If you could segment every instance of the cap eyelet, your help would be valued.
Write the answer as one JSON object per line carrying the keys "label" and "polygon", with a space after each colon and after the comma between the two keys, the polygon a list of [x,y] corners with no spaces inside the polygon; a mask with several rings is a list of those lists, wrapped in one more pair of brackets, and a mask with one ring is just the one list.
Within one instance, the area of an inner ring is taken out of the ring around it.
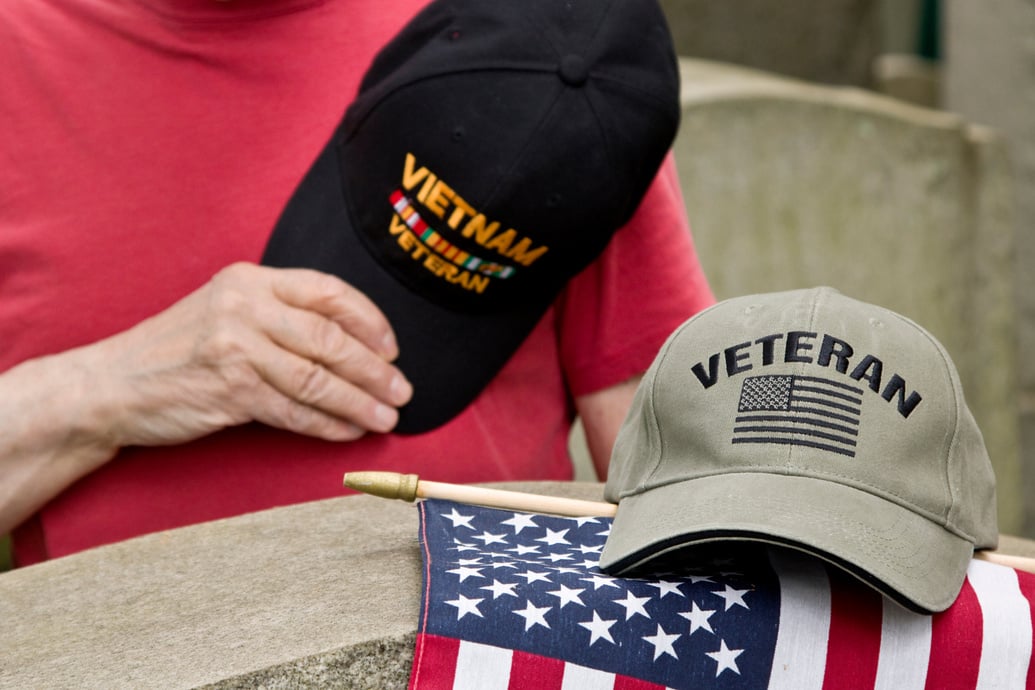
{"label": "cap eyelet", "polygon": [[567,54],[561,58],[557,71],[560,78],[565,84],[574,87],[581,87],[586,83],[589,77],[589,66],[582,56],[575,54]]}

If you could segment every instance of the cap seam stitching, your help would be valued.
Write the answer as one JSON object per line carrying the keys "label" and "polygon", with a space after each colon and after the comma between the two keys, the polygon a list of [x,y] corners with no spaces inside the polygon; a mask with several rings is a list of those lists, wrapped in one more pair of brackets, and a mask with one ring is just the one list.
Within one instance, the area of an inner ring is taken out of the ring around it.
{"label": "cap seam stitching", "polygon": [[953,489],[953,484],[950,474],[956,469],[949,466],[949,462],[954,456],[959,444],[962,421],[962,408],[960,404],[958,384],[953,375],[953,368],[950,364],[947,353],[937,340],[927,331],[908,319],[898,314],[894,315],[905,325],[913,328],[930,343],[938,354],[943,371],[950,384],[950,389],[952,393],[953,417],[954,423],[951,437],[946,450],[947,455],[945,465],[946,469],[944,477],[945,488],[949,496],[949,504],[944,513],[940,516],[942,526],[954,532],[966,535],[971,541],[976,543],[976,533],[972,535],[950,523],[957,506],[957,496]]}
{"label": "cap seam stitching", "polygon": [[504,185],[505,181],[511,181],[512,172],[524,161],[533,143],[537,141],[538,135],[543,129],[545,124],[558,106],[565,89],[559,89],[550,103],[544,110],[518,153],[513,158],[511,164],[503,174],[499,176],[496,186],[488,192],[481,203],[487,206],[490,205]]}
{"label": "cap seam stitching", "polygon": [[[565,47],[556,43],[554,39],[557,35],[550,32],[550,25],[543,22],[539,16],[531,16],[525,15],[528,22],[534,25],[540,35],[546,42],[558,58],[562,57],[562,51]],[[593,46],[602,27],[606,24],[608,15],[611,13],[614,7],[614,3],[612,0],[599,17],[596,25],[593,30],[587,37],[587,46]]]}
{"label": "cap seam stitching", "polygon": [[654,466],[644,477],[635,490],[622,493],[622,496],[633,495],[641,489],[645,489],[660,467],[662,458],[666,456],[666,441],[657,418],[656,405],[657,388],[659,379],[658,374],[661,368],[660,364],[667,358],[668,353],[681,333],[689,327],[703,314],[710,310],[705,309],[687,321],[673,332],[659,352],[659,366],[653,368],[651,372],[650,391],[650,403],[651,407],[650,424],[658,439],[658,451],[657,456],[653,458]]}
{"label": "cap seam stitching", "polygon": [[633,96],[641,96],[640,101],[649,101],[651,105],[659,106],[658,109],[677,120],[679,116],[679,108],[670,108],[665,98],[654,91],[644,88],[638,84],[631,83],[608,73],[602,71],[590,70],[590,74],[593,79],[599,82],[606,82],[623,87]]}

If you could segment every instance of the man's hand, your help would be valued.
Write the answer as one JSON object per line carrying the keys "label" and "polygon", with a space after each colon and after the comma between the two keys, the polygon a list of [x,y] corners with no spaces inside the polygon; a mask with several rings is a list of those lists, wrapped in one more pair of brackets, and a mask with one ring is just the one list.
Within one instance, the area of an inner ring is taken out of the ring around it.
{"label": "man's hand", "polygon": [[70,484],[110,460],[121,446],[181,444],[229,426],[254,421],[327,440],[350,441],[370,432],[389,432],[398,421],[397,409],[411,398],[412,386],[391,362],[398,354],[394,335],[384,315],[367,297],[334,276],[303,269],[278,269],[242,263],[223,269],[205,285],[162,312],[121,333],[83,347],[21,363],[0,376],[0,533],[17,524]]}
{"label": "man's hand", "polygon": [[383,314],[365,295],[333,276],[303,269],[277,269],[237,263],[219,272],[209,283],[160,314],[115,337],[94,345],[100,389],[110,396],[113,434],[120,445],[152,445],[184,442],[222,428],[254,420],[295,432],[332,440],[352,440],[369,431],[389,432],[398,421],[397,407],[407,403],[413,390],[402,374],[390,363],[398,354],[393,333]]}

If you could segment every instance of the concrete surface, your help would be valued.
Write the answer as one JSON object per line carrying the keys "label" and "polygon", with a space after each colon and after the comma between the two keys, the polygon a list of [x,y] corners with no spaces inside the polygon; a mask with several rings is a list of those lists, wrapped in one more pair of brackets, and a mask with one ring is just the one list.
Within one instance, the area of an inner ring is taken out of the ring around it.
{"label": "concrete surface", "polygon": [[[992,0],[976,3],[959,0],[946,0],[945,55],[943,70],[943,108],[963,114],[968,120],[992,127],[1003,134],[1013,170],[1016,237],[1014,287],[1018,307],[1017,336],[1020,353],[1035,351],[1035,180],[1035,19],[1035,0]],[[1021,450],[1024,496],[1035,496],[1035,358],[1021,357],[1016,374],[1019,380],[1021,417]],[[1022,530],[1024,534],[1035,536],[1035,501],[1029,500],[1025,507]]]}
{"label": "concrete surface", "polygon": [[688,57],[731,63],[821,83],[865,86],[871,82],[871,62],[883,50],[884,2],[877,0],[797,0],[793,2],[774,2],[770,0],[737,0],[733,2],[710,0],[660,0],[669,22],[677,52]]}

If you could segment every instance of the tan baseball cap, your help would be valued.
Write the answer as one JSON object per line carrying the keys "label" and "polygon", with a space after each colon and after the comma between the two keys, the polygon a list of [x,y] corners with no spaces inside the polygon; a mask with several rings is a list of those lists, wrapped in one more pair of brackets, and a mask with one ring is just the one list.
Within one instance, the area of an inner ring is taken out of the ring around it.
{"label": "tan baseball cap", "polygon": [[994,476],[981,434],[965,402],[958,375],[945,349],[923,328],[901,315],[823,288],[731,298],[693,317],[671,335],[642,381],[613,451],[605,497],[620,504],[599,565],[610,574],[635,574],[694,545],[732,540],[758,541],[802,550],[837,565],[909,608],[929,612],[945,610],[956,599],[975,548],[995,548],[998,538]]}

